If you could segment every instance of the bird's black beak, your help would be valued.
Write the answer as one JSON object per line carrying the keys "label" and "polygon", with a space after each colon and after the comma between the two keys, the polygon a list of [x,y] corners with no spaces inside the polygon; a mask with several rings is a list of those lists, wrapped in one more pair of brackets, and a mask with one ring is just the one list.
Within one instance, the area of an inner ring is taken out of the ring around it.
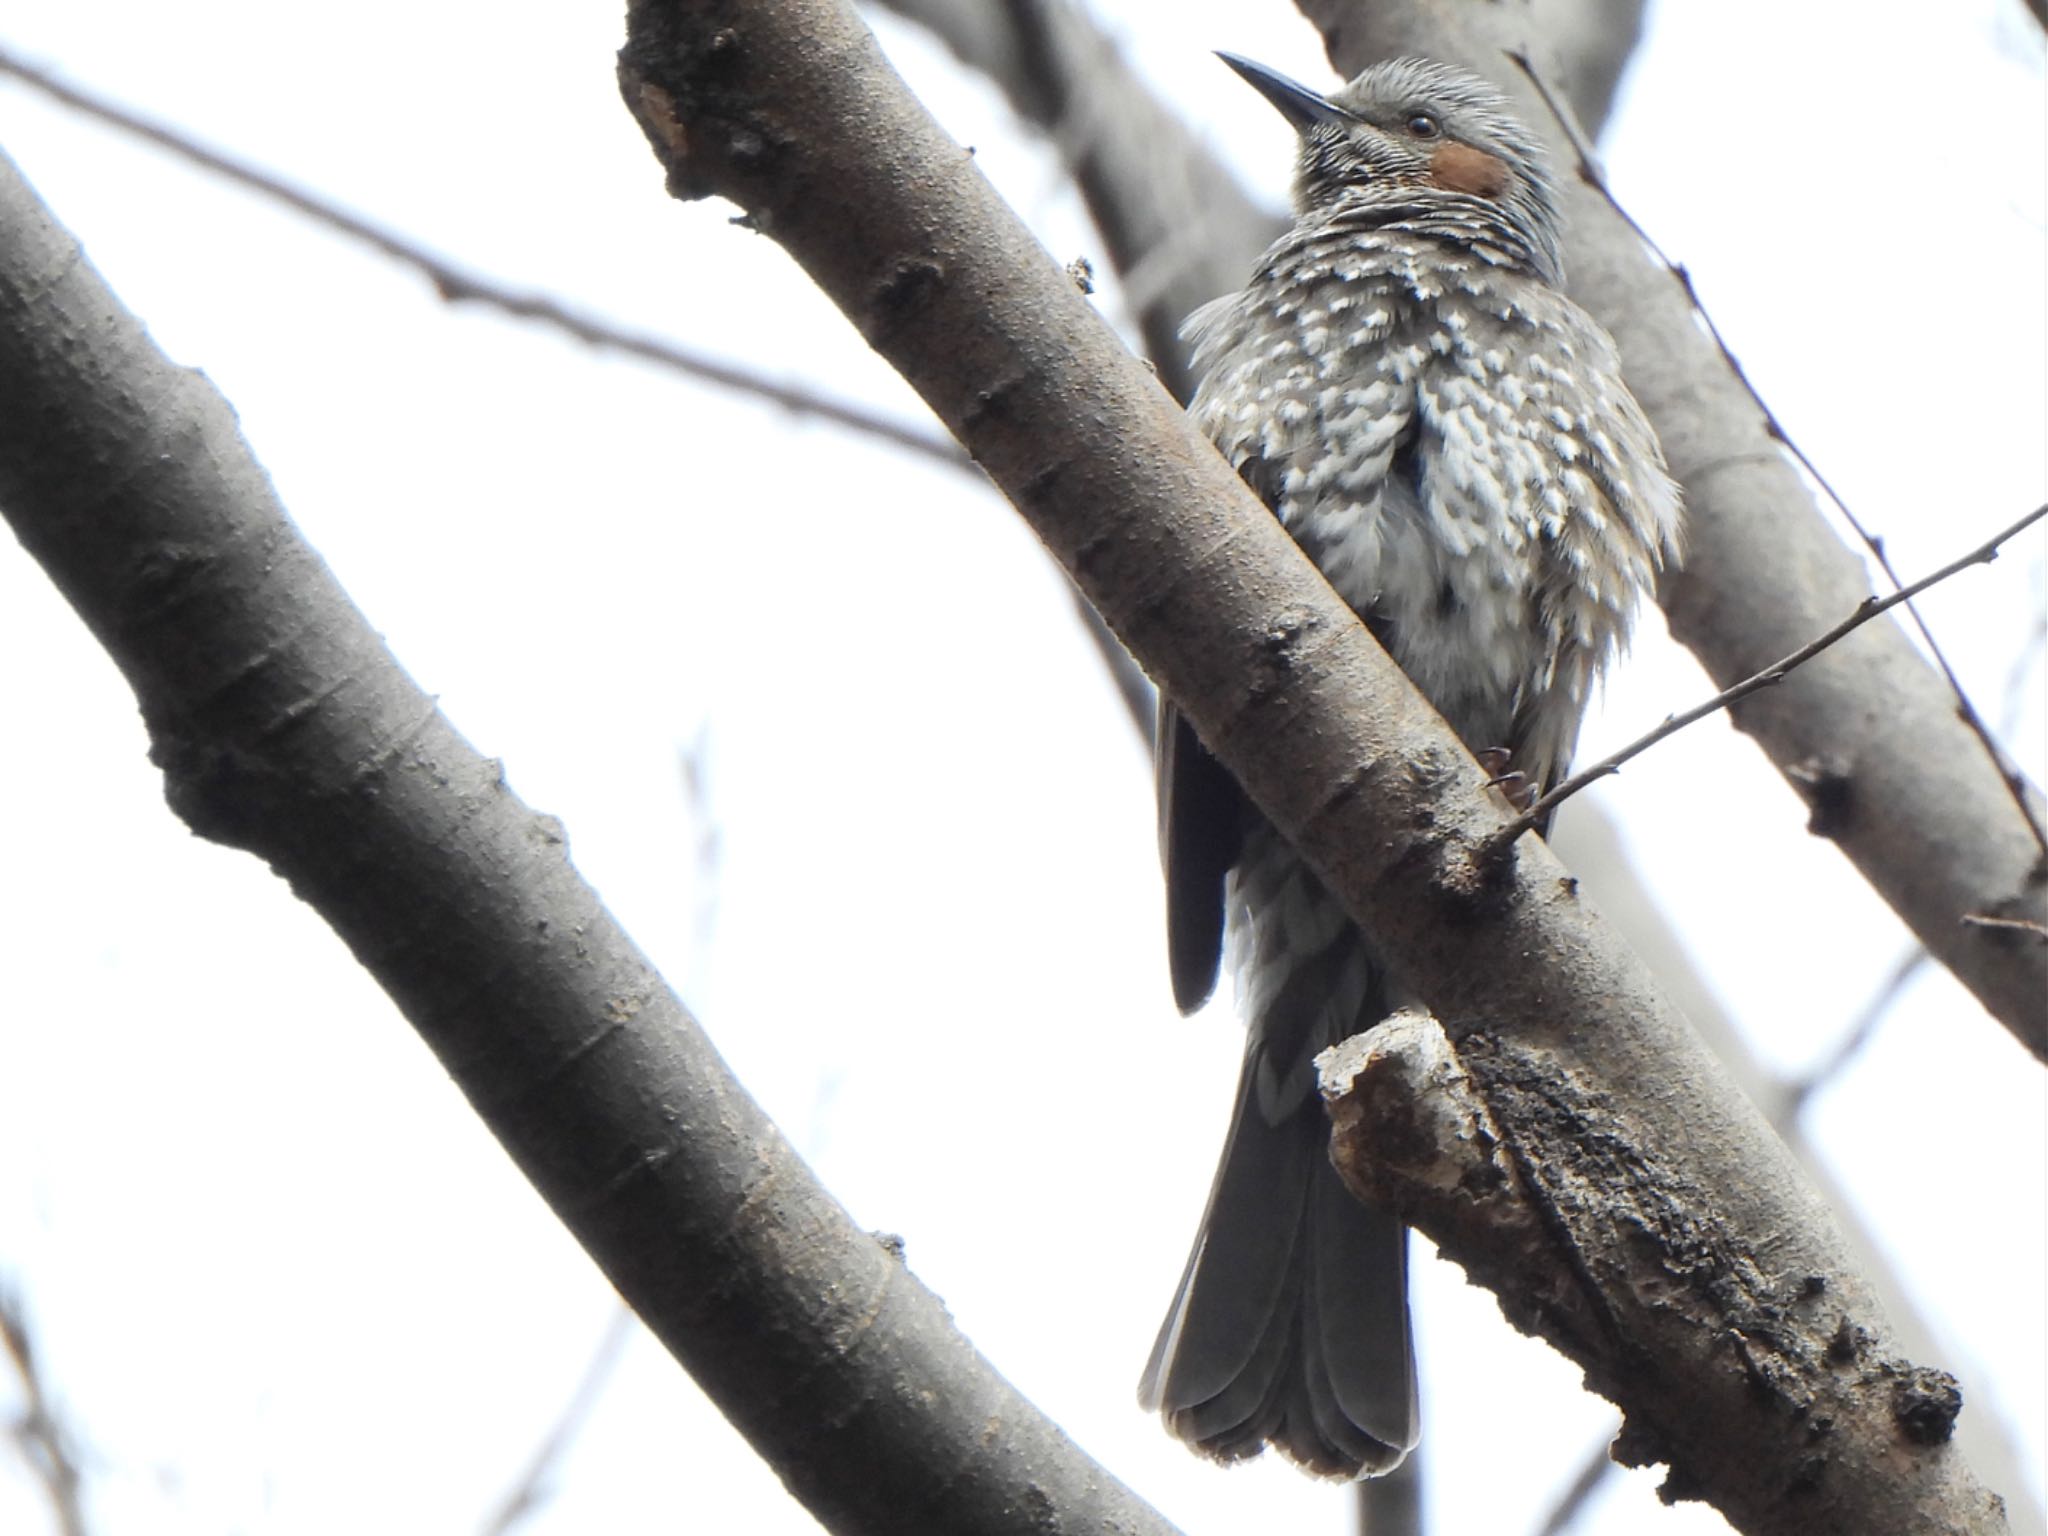
{"label": "bird's black beak", "polygon": [[1318,125],[1351,120],[1353,115],[1310,89],[1268,67],[1234,54],[1219,51],[1216,55],[1258,91],[1301,133]]}

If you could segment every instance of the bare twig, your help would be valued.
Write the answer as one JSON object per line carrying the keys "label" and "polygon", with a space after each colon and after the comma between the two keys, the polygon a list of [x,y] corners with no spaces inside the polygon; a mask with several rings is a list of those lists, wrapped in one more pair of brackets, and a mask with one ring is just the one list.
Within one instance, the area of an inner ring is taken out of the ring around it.
{"label": "bare twig", "polygon": [[83,1477],[71,1449],[72,1439],[50,1399],[22,1299],[9,1287],[0,1285],[0,1341],[22,1385],[26,1405],[18,1422],[10,1427],[24,1459],[50,1501],[61,1536],[86,1536],[89,1530],[82,1499]]}
{"label": "bare twig", "polygon": [[1561,1494],[1538,1529],[1537,1536],[1562,1536],[1576,1523],[1587,1507],[1593,1495],[1617,1467],[1609,1450],[1615,1435],[1611,1430],[1593,1447],[1569,1485]]}
{"label": "bare twig", "polygon": [[[1897,959],[1884,979],[1825,1058],[1799,1077],[1774,1084],[1775,1103],[1767,1106],[1773,1123],[1797,1151],[1803,1138],[1797,1120],[1815,1093],[1829,1084],[1860,1054],[1903,992],[1907,984],[1933,956],[1923,944],[1914,944]],[[2024,686],[2043,641],[2048,639],[2048,616],[2036,615],[2009,669],[1999,724],[2000,735],[2010,735],[2017,727],[2026,699]],[[2048,930],[2026,920],[1966,914],[1961,920],[1968,925],[2008,929],[2048,938]]]}
{"label": "bare twig", "polygon": [[[2004,1519],[1953,1450],[1901,1457],[1882,1395],[1856,1394],[1824,1355],[1843,1311],[1871,1324],[1871,1369],[1895,1369],[1883,1317],[1784,1153],[1607,931],[1560,893],[1564,876],[1540,847],[1508,870],[1473,871],[1469,855],[1500,821],[1476,796],[1429,794],[1463,754],[1306,559],[1006,213],[966,157],[907,99],[843,4],[782,0],[774,4],[635,4],[621,85],[678,195],[726,195],[754,214],[957,430],[1259,804],[1431,1003],[1460,1024],[1460,1057],[1479,1054],[1519,1166],[1531,1167],[1594,1094],[1631,1167],[1655,1171],[1636,1187],[1743,1272],[1689,1270],[1683,1285],[1659,1285],[1601,1288],[1598,1317],[1626,1342],[1627,1396],[1680,1382],[1686,1404],[1644,1412],[1661,1428],[1658,1450],[1682,1462],[1675,1487],[1719,1500],[1750,1530],[1920,1528],[1951,1515],[1997,1530]],[[1807,1449],[1775,1410],[1760,1410],[1755,1380],[1725,1368],[1730,1331],[1767,1336],[1749,1347],[1803,1421],[1830,1417],[1830,1478],[1788,1512],[1773,1497],[1787,1483],[1762,1467]],[[743,63],[703,90],[703,59],[736,50]],[[1566,1083],[1567,1113],[1533,1108],[1554,1083]],[[1828,1304],[1789,1318],[1788,1294],[1826,1295]],[[1945,1377],[1915,1368],[1912,1380],[1947,1404]],[[1673,1092],[1687,1096],[1683,1136],[1668,1123]],[[1689,1369],[1678,1357],[1706,1344],[1713,1364]],[[1614,1229],[1637,1235],[1656,1222],[1638,1212]],[[1488,964],[1505,950],[1530,957],[1526,966]],[[1285,593],[1286,629],[1274,629],[1275,595]],[[1476,903],[1482,875],[1506,882]],[[863,155],[886,144],[885,173]]]}
{"label": "bare twig", "polygon": [[549,1501],[557,1468],[573,1442],[585,1427],[634,1331],[635,1318],[622,1301],[616,1305],[580,1379],[553,1426],[535,1450],[519,1478],[481,1528],[482,1536],[506,1536]]}
{"label": "bare twig", "polygon": [[[1511,49],[1508,55],[1541,97],[1574,154],[1580,179],[1596,191],[1675,279],[1730,370],[1763,417],[1769,435],[1782,444],[1839,512],[1896,587],[1903,585],[1881,538],[1869,531],[1817,465],[1794,440],[1759,391],[1700,298],[1688,268],[1673,260],[1615,196],[1593,151],[1525,52]],[[2026,779],[1982,719],[1918,608],[1907,602],[1907,610],[1955,698],[1959,716],[1984,747],[2044,857],[2048,857],[2048,832],[2029,797]]]}
{"label": "bare twig", "polygon": [[[0,512],[113,650],[157,735],[168,804],[211,837],[258,849],[382,982],[517,1163],[656,1335],[832,1531],[1168,1532],[1168,1523],[1080,1450],[977,1355],[932,1295],[818,1184],[567,858],[560,825],[529,810],[419,691],[288,521],[222,399],[203,376],[168,362],[0,156],[0,397],[24,408],[0,410]],[[175,603],[135,576],[137,561],[172,546],[194,576]],[[308,700],[322,701],[321,731],[285,729]],[[343,781],[377,792],[336,794]]]}
{"label": "bare twig", "polygon": [[70,108],[282,204],[321,225],[422,273],[446,302],[484,304],[516,318],[551,326],[589,345],[617,351],[762,400],[792,412],[883,440],[932,461],[972,472],[973,463],[955,442],[797,384],[773,382],[751,371],[646,334],[627,330],[539,293],[515,291],[458,266],[418,244],[355,215],[313,193],[200,144],[172,128],[69,85],[1,48],[0,70]]}
{"label": "bare twig", "polygon": [[1882,982],[1825,1058],[1799,1077],[1783,1084],[1781,1101],[1772,1113],[1773,1123],[1782,1128],[1801,1114],[1815,1093],[1835,1079],[1864,1048],[1909,982],[1932,957],[1924,947],[1915,945],[1900,955]]}
{"label": "bare twig", "polygon": [[1964,915],[1961,920],[1964,925],[1977,928],[2002,930],[2031,935],[2048,940],[2048,926],[2032,920],[1973,913]]}
{"label": "bare twig", "polygon": [[1137,739],[1149,758],[1156,711],[1156,693],[1148,677],[1079,589],[1074,588],[1073,599],[1078,618],[1102,662],[1137,733]]}
{"label": "bare twig", "polygon": [[1504,848],[1525,832],[1534,828],[1558,805],[1595,781],[1613,774],[1634,757],[1691,724],[1728,707],[1751,694],[1780,682],[1787,674],[1814,658],[1872,619],[1968,567],[1995,559],[2002,544],[2048,515],[2048,504],[2041,505],[1958,559],[1884,597],[1867,597],[1850,616],[1796,651],[1685,712],[1669,717],[1659,726],[1609,756],[1572,775],[1536,801],[1494,840],[1495,849]]}

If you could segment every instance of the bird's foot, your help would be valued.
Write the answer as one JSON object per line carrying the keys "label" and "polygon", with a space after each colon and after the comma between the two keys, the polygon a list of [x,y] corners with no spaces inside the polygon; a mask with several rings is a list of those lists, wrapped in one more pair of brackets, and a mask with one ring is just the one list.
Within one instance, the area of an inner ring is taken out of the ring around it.
{"label": "bird's foot", "polygon": [[1538,799],[1538,788],[1525,773],[1511,768],[1512,750],[1506,747],[1495,747],[1480,750],[1476,756],[1488,775],[1485,786],[1499,790],[1513,809],[1519,813],[1526,813]]}

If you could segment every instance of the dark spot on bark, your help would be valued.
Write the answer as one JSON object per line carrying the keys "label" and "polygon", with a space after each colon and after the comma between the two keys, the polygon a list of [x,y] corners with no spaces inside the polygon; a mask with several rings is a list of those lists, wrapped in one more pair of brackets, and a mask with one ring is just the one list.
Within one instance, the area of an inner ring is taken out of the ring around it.
{"label": "dark spot on bark", "polygon": [[1851,1363],[1855,1360],[1865,1341],[1863,1330],[1857,1328],[1845,1313],[1827,1346],[1827,1355],[1830,1361],[1844,1365]]}
{"label": "dark spot on bark", "polygon": [[1827,1471],[1828,1461],[1825,1456],[1816,1455],[1801,1458],[1796,1465],[1787,1485],[1787,1492],[1792,1495],[1810,1495],[1818,1491]]}
{"label": "dark spot on bark", "polygon": [[1785,769],[1786,776],[1804,795],[1809,806],[1808,831],[1816,836],[1831,839],[1839,838],[1847,829],[1855,809],[1854,782],[1845,765],[1835,761],[1812,757]]}
{"label": "dark spot on bark", "polygon": [[1915,1367],[1894,1387],[1892,1407],[1894,1417],[1906,1439],[1919,1445],[1936,1445],[1950,1440],[1962,1405],[1962,1398],[1957,1380],[1946,1372],[1924,1367]]}
{"label": "dark spot on bark", "polygon": [[944,286],[945,274],[940,264],[928,258],[913,258],[900,261],[875,291],[871,306],[874,331],[885,336],[911,320],[934,299]]}

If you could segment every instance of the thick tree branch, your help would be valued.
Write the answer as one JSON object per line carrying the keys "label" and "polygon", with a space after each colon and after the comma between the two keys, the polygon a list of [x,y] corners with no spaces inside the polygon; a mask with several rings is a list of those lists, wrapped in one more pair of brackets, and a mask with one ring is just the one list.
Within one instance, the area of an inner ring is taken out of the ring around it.
{"label": "thick tree branch", "polygon": [[1252,201],[1173,109],[1158,99],[1131,70],[1115,45],[1086,14],[1064,0],[881,0],[886,8],[929,28],[962,60],[997,83],[1019,115],[1052,134],[1102,236],[1152,357],[1172,392],[1184,400],[1193,392],[1178,334],[1182,321],[1196,306],[1238,285],[1282,224]]}
{"label": "thick tree branch", "polygon": [[[1797,1116],[1787,1112],[1784,1084],[1758,1060],[1702,974],[1623,847],[1619,831],[1598,806],[1582,800],[1561,812],[1550,841],[1594,904],[1653,973],[1747,1099],[1762,1109],[1830,1210],[1858,1272],[1869,1282],[1894,1331],[1899,1353],[1913,1359],[1942,1359],[1942,1331],[1898,1278],[1881,1243],[1859,1215],[1859,1203],[1815,1147]],[[2042,1525],[2041,1514],[2026,1485],[2022,1454],[2010,1424],[1975,1399],[1957,1423],[1957,1442],[1976,1473],[2005,1497],[2014,1529],[2030,1530]]]}
{"label": "thick tree branch", "polygon": [[[1193,384],[1177,334],[1182,321],[1200,304],[1239,285],[1283,224],[1248,196],[1176,110],[1158,99],[1089,14],[1064,0],[876,0],[884,8],[929,29],[964,63],[984,73],[1001,89],[1018,115],[1051,134],[1080,189],[1140,324],[1148,353],[1177,397],[1188,399]],[[1583,121],[1603,122],[1641,29],[1642,0],[1541,0],[1545,26],[1567,60],[1566,91]]]}
{"label": "thick tree branch", "polygon": [[[1685,1231],[1713,1239],[1664,1278],[1690,1302],[1680,1310],[1652,1292],[1614,1293],[1637,1351],[1614,1384],[1632,1417],[1654,1426],[1682,1490],[1711,1498],[1746,1531],[2000,1531],[2003,1517],[1947,1442],[1930,1442],[1897,1415],[1890,1382],[1918,1369],[1892,1355],[1885,1320],[1785,1151],[1538,842],[1527,840],[1508,869],[1478,857],[1503,817],[1477,789],[1482,773],[1272,519],[1192,430],[1150,373],[1123,351],[955,146],[909,98],[848,6],[834,3],[643,2],[631,7],[621,86],[680,196],[726,195],[787,248],[977,456],[1130,647],[1487,1072],[1484,1096],[1506,1146],[1543,1148],[1557,1097],[1587,1097],[1630,1129],[1632,1153],[1660,1172]],[[1720,1339],[1744,1345],[1703,1356],[1697,1331],[1700,1308],[1719,1308]],[[1854,1362],[1838,1364],[1827,1351],[1846,1323],[1857,1341]]]}
{"label": "thick tree branch", "polygon": [[0,511],[120,665],[137,694],[171,805],[200,835],[257,853],[327,920],[399,1004],[518,1164],[654,1331],[827,1528],[848,1533],[1156,1533],[1171,1528],[1069,1442],[981,1359],[893,1251],[854,1226],[723,1065],[714,1048],[568,863],[560,825],[525,808],[410,680],[289,523],[222,399],[200,375],[168,363],[0,156]]}
{"label": "thick tree branch", "polygon": [[[1813,808],[1813,831],[1832,838],[1920,939],[2031,1052],[2048,1060],[2048,949],[2026,933],[1965,922],[1973,914],[2037,923],[2048,921],[2048,872],[1998,770],[1956,715],[1953,695],[1895,623],[1885,620],[1731,713]],[[1869,591],[1865,569],[1823,520],[1747,394],[1698,325],[1683,293],[1593,188],[1568,182],[1565,191],[1571,288],[1616,335],[1630,382],[1658,429],[1688,504],[1688,560],[1659,593],[1674,632],[1723,688],[1766,668],[1849,612]],[[1321,29],[1337,69],[1348,76],[1381,56],[1416,52],[1476,68],[1515,98],[1525,120],[1554,135],[1549,110],[1507,56],[1523,51],[1548,78],[1559,75],[1535,14],[1527,5],[1458,0],[1424,6],[1337,0],[1297,0]],[[1574,163],[1569,145],[1553,142],[1558,165]]]}
{"label": "thick tree branch", "polygon": [[[1774,1402],[1793,1411],[1786,1452],[1796,1481],[1779,1492],[1786,1507],[1770,1529],[1943,1531],[2003,1528],[2003,1509],[1922,1511],[1902,1525],[1846,1523],[1819,1507],[1843,1434],[1860,1431],[1833,1418],[1815,1382],[1851,1383],[1867,1409],[1889,1413],[1895,1436],[1908,1445],[1946,1444],[1963,1405],[1954,1377],[1877,1351],[1852,1309],[1840,1308],[1821,1273],[1807,1276],[1801,1294],[1778,1293],[1754,1251],[1700,1215],[1684,1170],[1669,1165],[1595,1080],[1563,1077],[1509,1034],[1466,1033],[1456,1050],[1427,1014],[1405,1013],[1326,1052],[1317,1060],[1333,1121],[1332,1158],[1352,1191],[1417,1227],[1476,1282],[1496,1291],[1512,1324],[1547,1340],[1584,1369],[1588,1388],[1623,1403],[1625,1420],[1611,1455],[1625,1466],[1673,1465],[1664,1498],[1716,1498],[1672,1439],[1671,1405],[1717,1374],[1747,1383],[1757,1405]],[[1789,1320],[1807,1310],[1836,1316],[1834,1333],[1818,1340]],[[1665,1375],[1659,1408],[1639,1410],[1645,1371]],[[1738,1529],[1753,1528],[1723,1504]]]}
{"label": "thick tree branch", "polygon": [[[1185,241],[1194,228],[1215,247],[1205,254],[1182,253],[1184,281],[1164,294],[1145,286],[1144,332],[1153,360],[1181,394],[1187,384],[1174,328],[1184,311],[1241,280],[1274,228],[1177,113],[1162,106],[1087,14],[1057,0],[878,0],[881,5],[932,30],[962,62],[990,76],[1021,116],[1052,133],[1101,229],[1153,231],[1152,239]],[[1599,810],[1582,804],[1559,822],[1551,843],[1668,988],[1754,1103],[1779,1105],[1784,1091],[1759,1065],[1706,986]],[[1536,26],[1560,62],[1577,118],[1595,131],[1604,120],[1642,22],[1639,0],[1541,0]],[[1872,1280],[1909,1354],[1928,1355],[1937,1347],[1935,1331],[1923,1320],[1823,1160],[1814,1155],[1796,1121],[1773,1114],[1773,1122],[1836,1214],[1862,1273]],[[1975,1408],[1959,1421],[1958,1436],[1973,1463],[2013,1500],[2026,1493],[2008,1426]],[[1150,247],[1141,235],[1108,241],[1112,258],[1133,261],[1143,277]],[[1185,208],[1190,186],[1203,207],[1229,208],[1244,233],[1215,218],[1189,225]],[[1078,94],[1084,98],[1085,133],[1063,120],[1057,104]],[[1078,163],[1098,136],[1114,151],[1088,176]],[[2030,1500],[2013,1510],[2019,1526],[2040,1522]],[[1108,637],[1103,654],[1113,659],[1127,655]],[[1149,740],[1149,709],[1138,716]]]}

